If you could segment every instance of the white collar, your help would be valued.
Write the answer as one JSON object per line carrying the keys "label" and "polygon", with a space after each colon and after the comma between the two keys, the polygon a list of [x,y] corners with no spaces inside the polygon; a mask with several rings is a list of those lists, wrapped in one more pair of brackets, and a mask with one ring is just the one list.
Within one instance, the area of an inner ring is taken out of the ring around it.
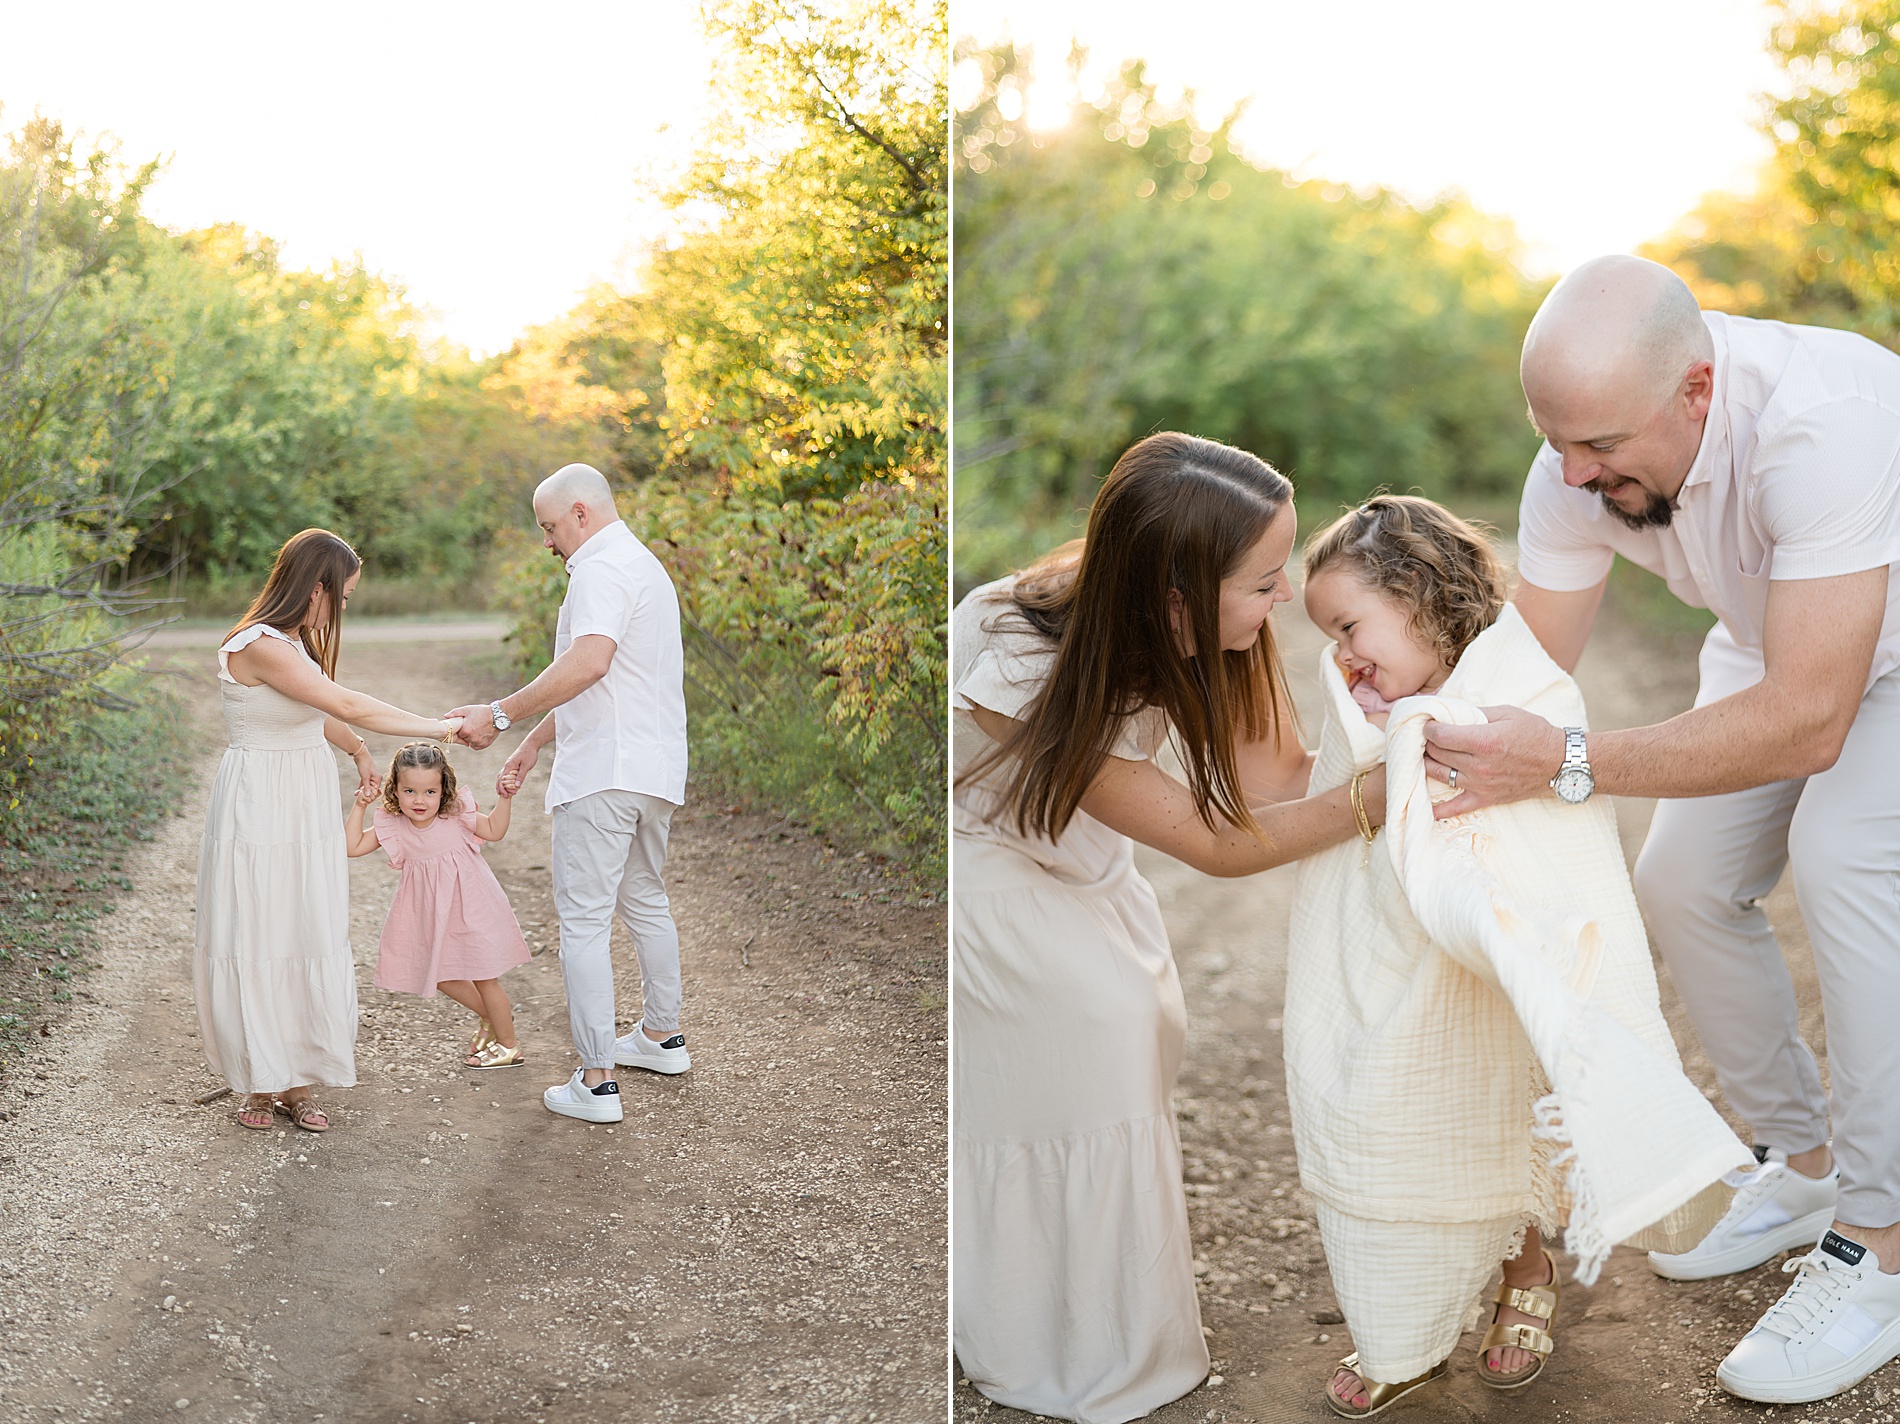
{"label": "white collar", "polygon": [[1711,402],[1696,456],[1674,502],[1679,507],[1683,498],[1691,488],[1709,483],[1714,477],[1717,465],[1728,455],[1729,425],[1726,408],[1726,391],[1730,360],[1729,344],[1724,331],[1714,324],[1709,326],[1714,346]]}
{"label": "white collar", "polygon": [[604,525],[586,540],[565,562],[566,569],[571,574],[579,562],[598,552],[608,544],[622,537],[631,537],[631,533],[623,520],[617,519],[611,523]]}

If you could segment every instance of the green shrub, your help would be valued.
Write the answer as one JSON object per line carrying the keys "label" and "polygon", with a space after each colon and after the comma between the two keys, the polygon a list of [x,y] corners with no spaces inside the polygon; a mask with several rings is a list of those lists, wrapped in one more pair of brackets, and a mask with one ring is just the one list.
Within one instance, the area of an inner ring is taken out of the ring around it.
{"label": "green shrub", "polygon": [[174,694],[162,684],[121,669],[109,681],[120,707],[80,710],[35,747],[33,776],[13,788],[11,813],[0,821],[0,1074],[19,1058],[26,1036],[49,1006],[71,1000],[73,980],[91,967],[95,944],[91,924],[133,885],[127,873],[127,852],[157,835],[189,785],[190,750],[183,712]]}

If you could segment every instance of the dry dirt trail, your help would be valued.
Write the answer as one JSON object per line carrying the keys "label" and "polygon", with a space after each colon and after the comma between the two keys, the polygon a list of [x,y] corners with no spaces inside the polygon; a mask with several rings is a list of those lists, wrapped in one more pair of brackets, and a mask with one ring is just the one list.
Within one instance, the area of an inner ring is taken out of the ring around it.
{"label": "dry dirt trail", "polygon": [[[1164,1424],[1210,1421],[1255,1424],[1334,1420],[1319,1396],[1333,1364],[1353,1347],[1336,1309],[1309,1198],[1300,1188],[1290,1131],[1279,1028],[1285,989],[1286,937],[1294,878],[1291,867],[1242,881],[1217,881],[1138,847],[1138,860],[1159,893],[1181,973],[1189,1020],[1186,1061],[1177,1096],[1203,1318],[1217,1378],[1149,1417]],[[1900,1419],[1900,1362],[1886,1368],[1849,1395],[1822,1404],[1772,1409],[1735,1400],[1714,1383],[1714,1366],[1786,1284],[1777,1260],[1744,1275],[1703,1283],[1671,1283],[1652,1275],[1639,1253],[1619,1248],[1594,1289],[1565,1288],[1559,1319],[1559,1347],[1538,1383],[1517,1393],[1495,1393],[1479,1383],[1473,1368],[1479,1333],[1465,1335],[1453,1357],[1451,1377],[1379,1416],[1403,1424],[1480,1420],[1571,1421],[1581,1424],[1684,1424],[1691,1420],[1806,1419],[1851,1424]],[[1578,672],[1595,726],[1625,726],[1658,720],[1690,706],[1696,682],[1692,648],[1604,619]],[[1825,1059],[1818,991],[1791,886],[1785,877],[1767,905],[1793,969],[1808,1041]],[[1311,736],[1317,734],[1316,660],[1323,641],[1293,603],[1277,615],[1294,687]],[[1728,1111],[1665,973],[1664,1008],[1692,1079]],[[1000,1424],[1029,1417],[994,1405],[959,1383],[954,1414],[958,1424]],[[1633,861],[1654,803],[1621,799],[1616,806],[1624,847]]]}
{"label": "dry dirt trail", "polygon": [[[352,863],[352,927],[362,1004],[357,1087],[320,1093],[335,1126],[327,1135],[240,1130],[229,1100],[200,1107],[192,1099],[217,1086],[201,1058],[190,984],[194,879],[208,773],[224,743],[209,639],[185,634],[152,656],[180,675],[205,746],[200,779],[163,835],[130,867],[136,888],[101,925],[103,967],[79,983],[74,1010],[0,1091],[0,1421],[167,1420],[268,1424],[498,1421],[937,1420],[945,1408],[945,912],[876,867],[795,831],[697,799],[675,819],[668,879],[685,949],[686,1023],[695,1067],[677,1079],[624,1071],[625,1122],[595,1127],[547,1114],[538,1095],[573,1068],[546,869],[545,762],[520,798],[509,836],[487,852],[538,957],[507,977],[530,1065],[478,1074],[459,1066],[469,1017],[445,998],[400,997],[370,986],[378,933],[396,879],[378,854]],[[424,714],[509,690],[493,627],[365,623],[346,633],[343,681]],[[453,754],[486,808],[509,738],[489,752]],[[617,928],[615,958],[622,1020],[637,1012],[637,962]],[[396,739],[370,738],[382,759]]]}

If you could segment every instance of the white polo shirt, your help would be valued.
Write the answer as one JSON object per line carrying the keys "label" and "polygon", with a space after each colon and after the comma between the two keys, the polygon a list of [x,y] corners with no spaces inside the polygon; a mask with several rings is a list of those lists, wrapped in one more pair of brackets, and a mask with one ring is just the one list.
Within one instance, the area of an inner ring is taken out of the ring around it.
{"label": "white polo shirt", "polygon": [[626,790],[654,796],[678,805],[684,802],[687,768],[687,745],[679,607],[675,588],[657,557],[619,520],[594,533],[565,563],[571,580],[560,610],[554,647],[557,658],[581,636],[598,635],[612,639],[616,647],[605,677],[556,709],[556,754],[545,799],[548,810],[602,790]]}
{"label": "white polo shirt", "polygon": [[[1702,442],[1667,529],[1630,530],[1606,511],[1596,495],[1564,485],[1559,457],[1547,444],[1532,464],[1520,506],[1519,573],[1531,584],[1556,592],[1588,590],[1606,578],[1616,553],[1662,577],[1676,596],[1719,617],[1702,651],[1699,706],[1761,681],[1764,608],[1770,582],[1832,577],[1900,563],[1900,357],[1858,334],[1704,312],[1714,343],[1714,392]],[[1900,577],[1890,577],[1887,608],[1868,684],[1900,666]]]}

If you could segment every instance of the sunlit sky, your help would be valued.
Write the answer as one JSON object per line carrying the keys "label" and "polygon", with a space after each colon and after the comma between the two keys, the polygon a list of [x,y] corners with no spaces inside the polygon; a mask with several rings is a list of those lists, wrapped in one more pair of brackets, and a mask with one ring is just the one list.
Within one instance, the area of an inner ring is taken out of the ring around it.
{"label": "sunlit sky", "polygon": [[[1238,100],[1251,99],[1236,138],[1255,161],[1353,185],[1384,183],[1418,199],[1460,188],[1488,212],[1514,218],[1535,271],[1561,271],[1598,252],[1625,251],[1662,233],[1707,191],[1748,189],[1770,146],[1755,124],[1759,93],[1776,89],[1780,73],[1763,49],[1772,16],[1761,0],[1366,0],[1348,7],[1289,0],[1159,4],[1146,0],[953,0],[953,32],[985,43],[1006,36],[1034,47],[1040,81],[1031,97],[1030,122],[1058,119],[1067,103],[1065,64],[1072,38],[1088,48],[1090,75],[1110,74],[1123,58],[1143,57],[1166,94],[1192,88],[1203,115],[1216,119]],[[962,73],[952,98],[967,95],[968,74]]]}
{"label": "sunlit sky", "polygon": [[689,0],[566,0],[542,6],[492,0],[316,0],[271,4],[205,0],[0,0],[0,129],[11,132],[37,109],[75,129],[117,136],[125,159],[170,158],[145,207],[155,220],[183,229],[231,220],[279,239],[290,264],[319,268],[357,253],[433,313],[433,330],[485,353],[504,347],[526,326],[562,315],[591,282],[625,276],[637,247],[669,230],[674,219],[653,197],[653,181],[678,170],[705,109],[711,62]]}

